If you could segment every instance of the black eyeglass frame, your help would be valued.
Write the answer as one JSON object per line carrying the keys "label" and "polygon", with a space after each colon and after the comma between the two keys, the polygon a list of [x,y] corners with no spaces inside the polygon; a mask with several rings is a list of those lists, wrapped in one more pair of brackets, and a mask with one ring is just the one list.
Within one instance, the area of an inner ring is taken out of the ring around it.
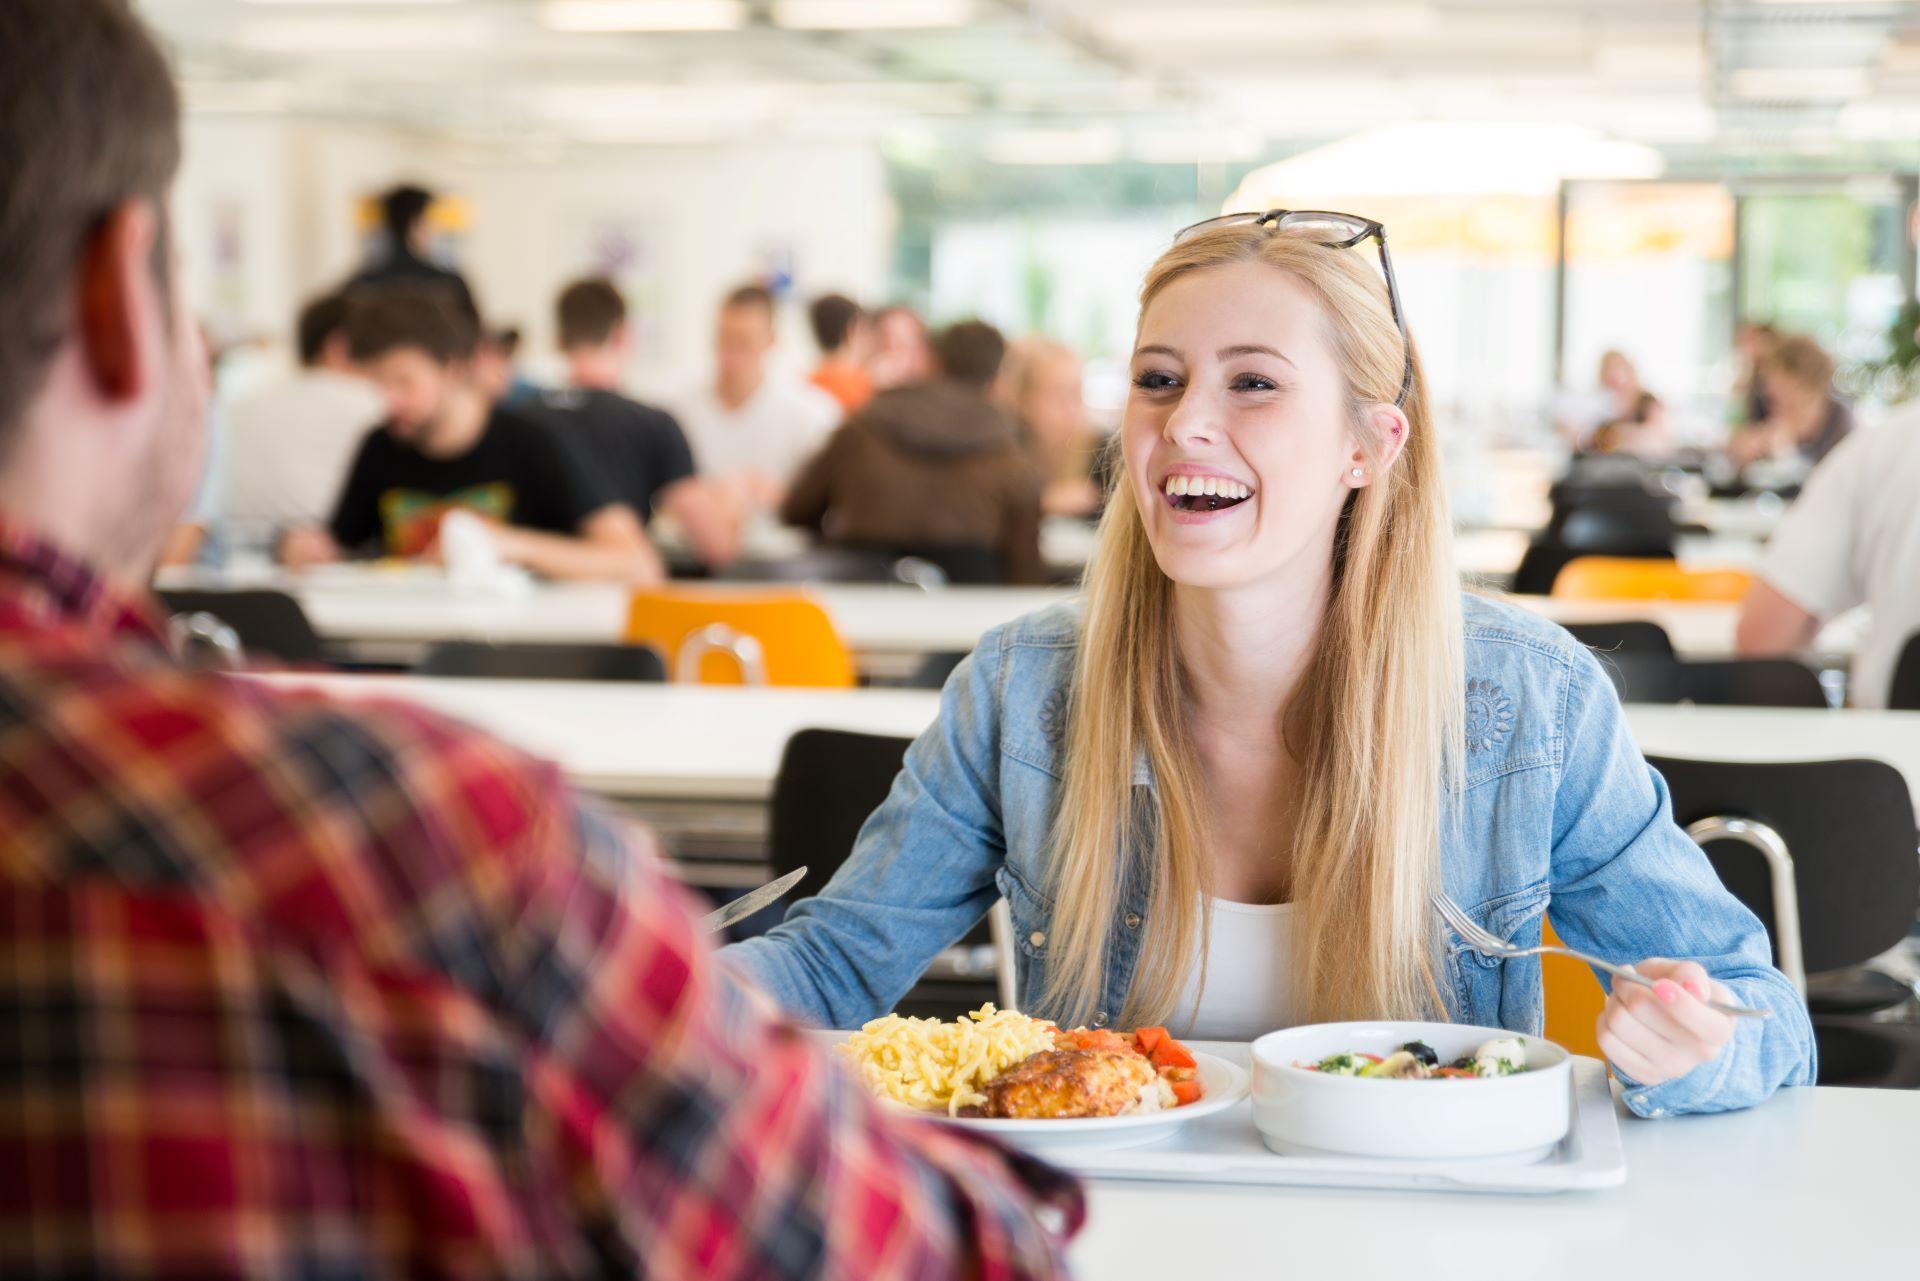
{"label": "black eyeglass frame", "polygon": [[1320,220],[1334,220],[1356,229],[1352,235],[1340,240],[1316,240],[1312,242],[1334,249],[1351,248],[1371,238],[1377,242],[1381,268],[1387,287],[1391,313],[1403,339],[1404,362],[1402,384],[1395,402],[1396,407],[1404,409],[1412,388],[1413,373],[1410,336],[1404,317],[1388,247],[1386,229],[1380,222],[1357,215],[1336,211],[1271,209],[1263,212],[1246,211],[1209,218],[1183,228],[1173,237],[1176,244],[1196,232],[1210,227],[1243,224],[1264,226],[1271,235],[1288,225]]}

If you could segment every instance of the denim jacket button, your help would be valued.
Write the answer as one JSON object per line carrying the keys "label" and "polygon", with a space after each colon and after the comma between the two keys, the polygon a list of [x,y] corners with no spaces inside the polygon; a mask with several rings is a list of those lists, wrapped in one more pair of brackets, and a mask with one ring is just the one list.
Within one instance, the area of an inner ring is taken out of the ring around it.
{"label": "denim jacket button", "polygon": [[1096,1012],[1092,1020],[1092,1026],[1095,1028],[1102,1028],[1106,1026],[1108,1022],[1108,1013],[1104,1010]]}
{"label": "denim jacket button", "polygon": [[1035,948],[1040,948],[1045,946],[1047,939],[1045,933],[1040,931],[1033,931],[1029,937],[1029,944]]}
{"label": "denim jacket button", "polygon": [[1142,922],[1142,918],[1139,913],[1129,912],[1124,919],[1126,927],[1130,929],[1138,929]]}

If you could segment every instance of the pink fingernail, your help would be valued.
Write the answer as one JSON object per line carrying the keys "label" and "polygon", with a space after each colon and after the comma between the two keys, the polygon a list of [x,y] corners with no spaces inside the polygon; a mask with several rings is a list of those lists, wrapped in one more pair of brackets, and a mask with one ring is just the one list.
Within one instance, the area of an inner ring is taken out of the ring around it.
{"label": "pink fingernail", "polygon": [[1699,999],[1704,1000],[1709,997],[1709,990],[1703,981],[1689,979],[1684,985],[1687,991]]}
{"label": "pink fingernail", "polygon": [[1679,994],[1679,987],[1670,980],[1662,979],[1656,982],[1654,990],[1656,994],[1663,1002],[1672,1003],[1678,1000]]}

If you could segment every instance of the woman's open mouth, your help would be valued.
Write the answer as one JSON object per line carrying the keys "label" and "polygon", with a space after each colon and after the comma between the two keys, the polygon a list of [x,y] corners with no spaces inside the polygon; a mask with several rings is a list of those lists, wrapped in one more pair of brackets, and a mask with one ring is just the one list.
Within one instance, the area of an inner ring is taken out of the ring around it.
{"label": "woman's open mouth", "polygon": [[1214,476],[1172,475],[1163,482],[1163,496],[1174,511],[1196,513],[1214,513],[1240,505],[1253,496],[1251,487],[1230,479]]}

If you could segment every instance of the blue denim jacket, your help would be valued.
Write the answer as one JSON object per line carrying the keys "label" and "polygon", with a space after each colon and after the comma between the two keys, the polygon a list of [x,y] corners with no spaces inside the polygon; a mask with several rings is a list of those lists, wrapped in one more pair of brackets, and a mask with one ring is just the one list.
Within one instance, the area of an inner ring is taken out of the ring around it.
{"label": "blue denim jacket", "polygon": [[[1627,1081],[1629,1107],[1646,1116],[1752,1106],[1779,1086],[1813,1081],[1814,1042],[1806,1007],[1774,966],[1761,922],[1725,890],[1701,851],[1672,820],[1667,789],[1630,738],[1613,686],[1593,656],[1558,626],[1516,607],[1471,596],[1463,601],[1468,738],[1459,817],[1442,835],[1443,888],[1495,934],[1534,944],[1551,901],[1555,928],[1570,945],[1622,964],[1654,956],[1696,960],[1746,1004],[1772,1007],[1771,1020],[1739,1020],[1735,1039],[1715,1060],[1655,1088]],[[1065,711],[1079,628],[1079,608],[1070,604],[1031,615],[989,633],[947,684],[938,721],[914,743],[888,798],[865,826],[848,861],[818,897],[796,904],[780,927],[724,953],[798,1016],[825,1025],[850,1028],[893,1008],[936,954],[964,934],[999,896],[1007,898],[1014,919],[1021,993],[1043,991],[1050,917],[1048,839],[1061,785]],[[1497,961],[1474,954],[1450,936],[1442,986],[1451,1019],[1539,1034],[1545,1017],[1539,960]],[[1136,884],[1113,923],[1101,1019],[1124,1004],[1140,949],[1149,887]],[[1154,786],[1144,759],[1137,765],[1136,787]]]}

